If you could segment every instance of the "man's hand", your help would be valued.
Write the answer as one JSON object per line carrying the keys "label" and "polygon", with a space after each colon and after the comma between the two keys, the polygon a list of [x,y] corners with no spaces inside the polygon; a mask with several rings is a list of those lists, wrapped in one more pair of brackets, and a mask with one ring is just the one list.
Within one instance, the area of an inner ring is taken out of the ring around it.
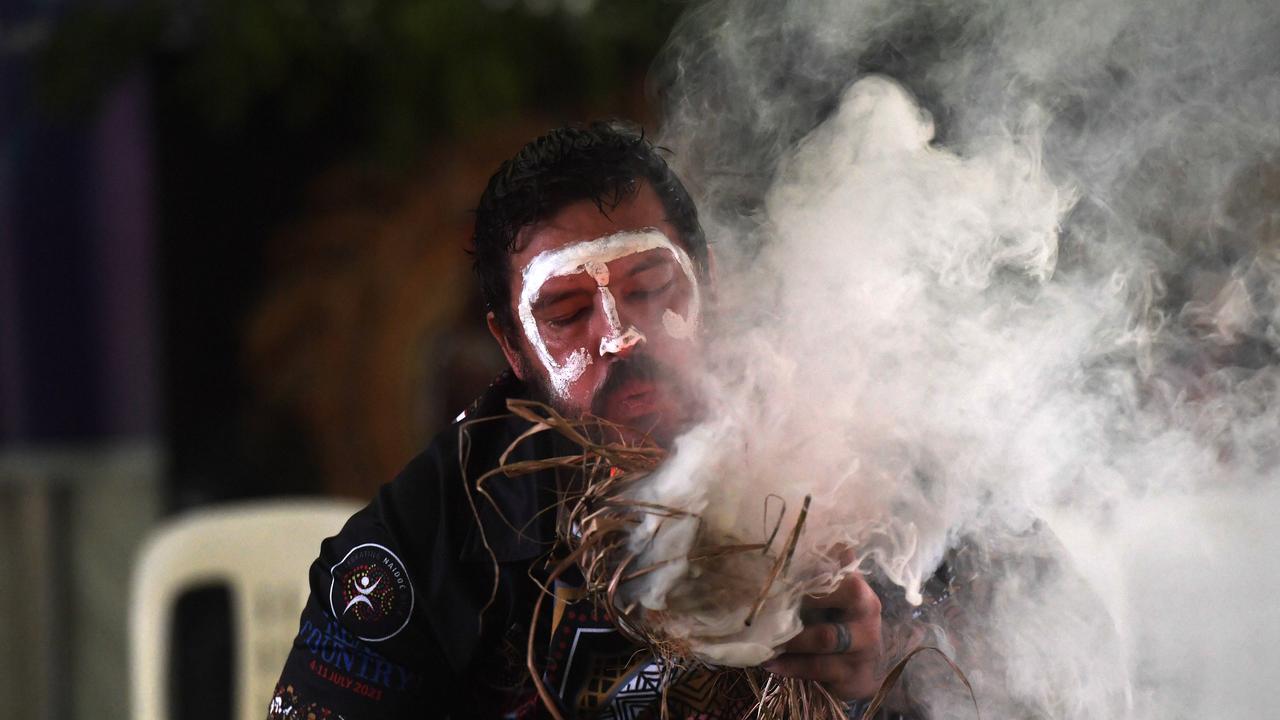
{"label": "man's hand", "polygon": [[882,652],[881,637],[881,602],[864,578],[855,572],[831,594],[806,601],[802,615],[806,620],[806,628],[783,647],[784,653],[763,665],[764,669],[777,675],[819,681],[838,698],[847,700],[867,698],[874,695],[880,684],[876,674]]}

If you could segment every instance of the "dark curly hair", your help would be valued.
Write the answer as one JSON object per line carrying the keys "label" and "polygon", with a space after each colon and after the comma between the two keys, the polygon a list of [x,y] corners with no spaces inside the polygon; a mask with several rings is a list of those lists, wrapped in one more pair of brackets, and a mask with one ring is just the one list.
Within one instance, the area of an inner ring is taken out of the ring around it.
{"label": "dark curly hair", "polygon": [[642,181],[648,183],[661,199],[668,221],[679,231],[679,238],[701,274],[705,274],[707,253],[705,237],[688,191],[642,132],[619,122],[598,122],[585,126],[571,126],[554,130],[525,145],[514,157],[503,163],[487,184],[475,212],[475,228],[472,242],[473,268],[479,280],[482,296],[487,309],[493,312],[500,327],[510,335],[515,328],[510,307],[510,254],[519,250],[516,246],[521,229],[547,219],[569,204],[590,199],[605,213],[636,193]]}

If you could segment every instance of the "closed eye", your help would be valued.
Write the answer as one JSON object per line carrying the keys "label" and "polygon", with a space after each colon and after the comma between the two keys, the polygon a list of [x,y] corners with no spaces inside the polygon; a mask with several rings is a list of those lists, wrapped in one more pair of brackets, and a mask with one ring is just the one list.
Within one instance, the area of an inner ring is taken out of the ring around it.
{"label": "closed eye", "polygon": [[626,298],[630,301],[634,301],[645,300],[664,293],[672,287],[675,281],[674,276],[662,285],[655,288],[633,290],[627,293]]}
{"label": "closed eye", "polygon": [[570,313],[549,318],[545,322],[550,326],[554,328],[563,328],[573,324],[584,317],[588,311],[588,307],[583,306]]}

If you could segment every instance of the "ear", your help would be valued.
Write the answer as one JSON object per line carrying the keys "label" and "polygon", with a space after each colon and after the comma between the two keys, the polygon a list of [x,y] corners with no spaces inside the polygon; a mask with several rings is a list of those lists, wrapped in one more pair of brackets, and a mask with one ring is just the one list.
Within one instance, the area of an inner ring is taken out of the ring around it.
{"label": "ear", "polygon": [[522,358],[519,352],[513,345],[498,323],[493,312],[488,312],[486,316],[487,325],[490,332],[499,345],[513,373],[522,381],[527,381],[525,363],[521,362]]}

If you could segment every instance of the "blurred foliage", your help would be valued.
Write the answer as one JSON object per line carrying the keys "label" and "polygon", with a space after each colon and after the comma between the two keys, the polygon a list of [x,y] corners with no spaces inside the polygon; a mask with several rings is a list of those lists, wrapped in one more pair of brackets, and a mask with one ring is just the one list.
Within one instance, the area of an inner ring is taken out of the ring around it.
{"label": "blurred foliage", "polygon": [[680,3],[627,0],[209,0],[142,0],[124,4],[74,3],[59,20],[41,56],[39,92],[45,108],[75,117],[89,110],[119,78],[140,64],[162,64],[168,88],[215,134],[235,134],[268,115],[278,127],[304,129],[316,122],[343,128],[355,151],[397,165],[433,136],[459,134],[530,108],[582,106],[617,92],[620,83],[633,82],[634,67],[646,67],[681,10]]}

